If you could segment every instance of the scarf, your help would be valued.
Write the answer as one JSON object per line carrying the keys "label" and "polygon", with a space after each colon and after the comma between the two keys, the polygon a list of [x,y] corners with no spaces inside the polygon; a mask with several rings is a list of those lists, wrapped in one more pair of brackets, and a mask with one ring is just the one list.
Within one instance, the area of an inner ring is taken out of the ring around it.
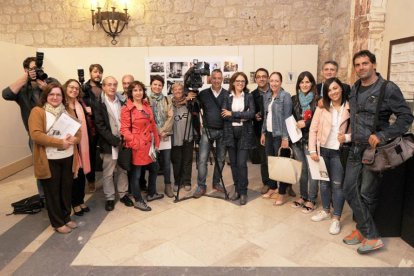
{"label": "scarf", "polygon": [[150,97],[153,101],[153,105],[152,105],[154,116],[155,121],[158,128],[162,128],[164,125],[166,121],[167,117],[167,113],[165,109],[164,110],[164,105],[163,101],[165,96],[164,96],[162,92],[158,94],[152,93],[151,92]]}
{"label": "scarf", "polygon": [[79,167],[83,168],[84,174],[88,174],[91,170],[89,152],[89,147],[88,134],[85,114],[82,105],[77,101],[79,100],[75,100],[75,109],[77,118],[81,121],[81,137],[79,145],[79,163],[78,161]]}
{"label": "scarf", "polygon": [[172,99],[172,103],[175,108],[179,108],[187,104],[187,100],[184,94],[181,98],[177,98],[173,97]]}
{"label": "scarf", "polygon": [[65,106],[61,103],[59,106],[55,107],[54,107],[48,103],[45,103],[44,107],[43,105],[44,110],[52,114],[56,117],[57,117],[65,110]]}
{"label": "scarf", "polygon": [[312,101],[314,97],[314,93],[313,92],[309,92],[305,95],[306,94],[301,91],[300,90],[298,94],[299,96],[299,102],[301,106],[302,110],[302,115],[305,110],[309,110],[311,109],[310,104]]}

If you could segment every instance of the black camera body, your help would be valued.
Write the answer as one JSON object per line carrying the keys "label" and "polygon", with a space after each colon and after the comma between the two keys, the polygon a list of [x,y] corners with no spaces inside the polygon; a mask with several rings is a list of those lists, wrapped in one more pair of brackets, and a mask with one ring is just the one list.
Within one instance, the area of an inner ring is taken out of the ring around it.
{"label": "black camera body", "polygon": [[84,69],[78,69],[77,71],[78,75],[78,79],[81,84],[83,85],[85,81]]}
{"label": "black camera body", "polygon": [[43,52],[36,52],[36,62],[35,60],[36,66],[35,70],[36,74],[36,79],[38,79],[44,81],[48,78],[48,76],[42,69],[43,64],[44,54]]}
{"label": "black camera body", "polygon": [[186,74],[185,79],[185,86],[186,90],[197,90],[203,86],[202,76],[209,76],[210,74],[210,68],[209,63],[205,62],[200,62],[199,63],[197,59],[194,59],[193,62],[194,66],[190,68]]}

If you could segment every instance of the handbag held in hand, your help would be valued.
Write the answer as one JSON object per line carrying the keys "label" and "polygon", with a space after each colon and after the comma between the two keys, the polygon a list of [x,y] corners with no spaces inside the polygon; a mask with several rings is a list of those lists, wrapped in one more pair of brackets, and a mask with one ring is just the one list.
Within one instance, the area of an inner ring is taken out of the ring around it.
{"label": "handbag held in hand", "polygon": [[283,148],[279,148],[278,156],[268,156],[268,166],[269,178],[273,180],[290,184],[295,184],[299,182],[301,174],[302,166],[302,162],[299,161],[292,158],[293,152],[289,146],[290,153],[290,157],[284,157],[280,156],[281,150]]}

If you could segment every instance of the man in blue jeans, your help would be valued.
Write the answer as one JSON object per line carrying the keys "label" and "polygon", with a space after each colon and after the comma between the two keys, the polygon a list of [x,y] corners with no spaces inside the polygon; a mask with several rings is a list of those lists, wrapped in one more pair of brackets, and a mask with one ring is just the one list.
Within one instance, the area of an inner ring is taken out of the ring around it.
{"label": "man in blue jeans", "polygon": [[[346,198],[353,212],[356,223],[356,230],[344,238],[343,242],[350,245],[363,244],[357,249],[358,253],[363,254],[378,250],[384,246],[373,218],[379,199],[380,183],[380,174],[369,170],[362,163],[362,157],[364,150],[370,147],[374,148],[395,138],[407,132],[413,121],[413,116],[398,86],[391,82],[386,83],[384,98],[380,105],[380,110],[378,118],[378,130],[374,125],[374,118],[381,87],[385,81],[376,71],[376,56],[367,50],[362,50],[353,56],[353,65],[359,80],[353,85],[349,99],[350,103],[352,138],[352,144],[347,162],[346,171],[343,190]],[[393,113],[396,117],[395,123],[390,124],[389,118]]]}
{"label": "man in blue jeans", "polygon": [[211,87],[200,92],[197,98],[202,112],[203,126],[199,148],[199,158],[197,182],[198,186],[193,195],[197,199],[206,193],[207,163],[211,145],[215,142],[218,165],[217,162],[214,167],[213,182],[213,188],[224,193],[224,189],[220,181],[220,176],[224,165],[225,147],[223,140],[223,129],[224,123],[221,114],[222,105],[225,98],[229,95],[228,91],[222,88],[223,75],[220,69],[214,69],[211,74]]}

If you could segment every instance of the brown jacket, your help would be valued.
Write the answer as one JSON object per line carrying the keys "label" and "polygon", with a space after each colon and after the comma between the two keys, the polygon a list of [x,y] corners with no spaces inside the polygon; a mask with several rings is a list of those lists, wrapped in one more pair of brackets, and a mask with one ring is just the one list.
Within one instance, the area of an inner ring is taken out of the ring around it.
{"label": "brown jacket", "polygon": [[[51,174],[47,157],[46,152],[46,146],[59,148],[63,148],[63,140],[46,135],[46,113],[44,109],[40,107],[34,107],[31,112],[29,118],[28,123],[30,136],[33,141],[33,158],[34,174],[37,179],[46,179],[51,178]],[[77,148],[74,144],[74,153],[73,157],[72,171],[75,172],[75,168],[77,168],[78,158],[78,153]],[[80,129],[76,134],[75,144],[78,144],[80,140],[81,134]],[[73,116],[75,115],[72,110],[67,112]]]}

